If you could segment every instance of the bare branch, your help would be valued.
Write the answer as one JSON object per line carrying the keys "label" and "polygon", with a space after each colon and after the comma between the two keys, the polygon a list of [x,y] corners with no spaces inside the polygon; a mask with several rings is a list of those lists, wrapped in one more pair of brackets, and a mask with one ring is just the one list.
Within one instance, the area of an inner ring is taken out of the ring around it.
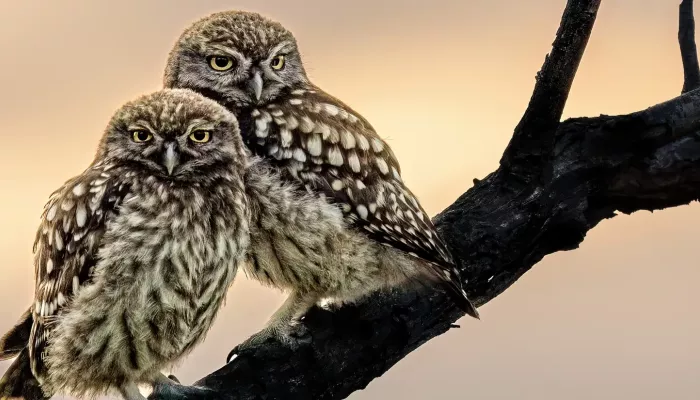
{"label": "bare branch", "polygon": [[693,0],[682,0],[679,9],[679,26],[678,37],[683,65],[684,73],[684,84],[681,93],[685,93],[696,88],[700,87],[700,68],[698,64],[698,59],[695,41],[695,25],[693,11]]}
{"label": "bare branch", "polygon": [[[513,174],[512,164],[506,163],[473,186],[435,219],[436,226],[450,247],[468,280],[465,287],[477,305],[482,305],[500,294],[547,254],[577,248],[588,231],[604,219],[614,217],[617,211],[629,213],[639,210],[655,210],[685,204],[700,198],[700,91],[692,91],[666,102],[629,115],[571,119],[555,124],[553,117],[559,118],[599,2],[584,1],[566,6],[570,15],[578,15],[575,10],[589,10],[591,19],[576,32],[584,38],[562,40],[546,63],[528,111],[518,127],[533,133],[509,147],[519,160],[538,159],[537,164],[519,164],[520,173]],[[234,360],[190,386],[158,386],[149,399],[341,399],[360,389],[392,367],[398,361],[430,339],[448,331],[462,314],[441,291],[378,293],[363,303],[344,307],[333,313],[314,308],[304,319],[314,340],[294,351],[275,341],[241,352]],[[553,104],[559,111],[545,112],[546,104]],[[574,57],[566,57],[558,52],[574,52]],[[560,32],[567,26],[565,14]]]}
{"label": "bare branch", "polygon": [[536,74],[536,84],[528,106],[522,118],[516,127],[512,138],[501,160],[502,164],[516,170],[520,164],[529,172],[538,174],[538,169],[532,166],[546,161],[541,158],[550,153],[553,142],[553,134],[560,121],[577,69],[581,60],[593,27],[601,0],[569,0],[565,10],[550,54],[546,56],[542,69]]}

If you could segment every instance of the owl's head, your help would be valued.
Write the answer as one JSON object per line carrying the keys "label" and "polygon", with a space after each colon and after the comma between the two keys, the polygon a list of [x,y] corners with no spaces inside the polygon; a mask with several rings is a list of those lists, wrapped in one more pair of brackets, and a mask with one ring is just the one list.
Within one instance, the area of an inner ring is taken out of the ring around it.
{"label": "owl's head", "polygon": [[230,175],[231,171],[242,171],[247,161],[247,154],[241,139],[236,116],[214,101],[187,89],[167,89],[145,95],[123,105],[113,116],[104,134],[96,158],[115,164],[132,166],[136,170],[157,178],[171,181],[198,182]]}
{"label": "owl's head", "polygon": [[238,11],[228,11],[213,14],[196,22],[183,33],[170,53],[164,76],[164,87],[169,88],[187,88],[195,90],[228,106],[243,107],[253,105],[261,105],[271,102],[287,91],[300,87],[308,82],[295,39],[291,33],[280,24],[255,13]]}

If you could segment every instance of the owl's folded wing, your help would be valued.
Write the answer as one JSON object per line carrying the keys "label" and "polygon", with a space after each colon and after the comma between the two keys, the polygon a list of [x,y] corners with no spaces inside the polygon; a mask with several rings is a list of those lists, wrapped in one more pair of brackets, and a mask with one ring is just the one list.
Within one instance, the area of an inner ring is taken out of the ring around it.
{"label": "owl's folded wing", "polygon": [[268,158],[280,168],[289,179],[302,182],[310,192],[322,193],[330,202],[340,205],[346,218],[357,228],[365,230],[369,237],[379,242],[406,252],[429,262],[425,272],[434,279],[445,283],[449,291],[464,310],[472,316],[478,315],[462,289],[460,277],[448,248],[438,234],[431,220],[418,201],[402,180],[400,166],[390,147],[379,136],[369,122],[339,100],[315,87],[292,91],[288,99],[253,111],[253,124],[244,135],[247,144],[256,154]]}
{"label": "owl's folded wing", "polygon": [[96,257],[105,228],[105,224],[118,212],[119,205],[126,195],[129,188],[120,183],[118,171],[112,169],[107,165],[97,163],[78,176],[70,180],[52,194],[44,209],[34,245],[35,263],[35,303],[32,310],[34,320],[29,343],[29,349],[32,367],[36,376],[41,376],[43,372],[43,353],[52,328],[52,321],[78,291],[80,287],[90,281],[92,270],[96,263]]}
{"label": "owl's folded wing", "polygon": [[354,226],[365,230],[375,240],[397,248],[444,267],[451,267],[453,263],[452,257],[436,231],[430,219],[415,197],[402,181],[399,163],[387,143],[381,139],[369,123],[341,101],[312,86],[307,90],[294,91],[286,101],[273,104],[266,108],[253,111],[254,125],[244,137],[255,153],[269,159],[284,171],[288,178],[303,182],[309,190],[324,194],[328,200],[341,206],[344,213]]}

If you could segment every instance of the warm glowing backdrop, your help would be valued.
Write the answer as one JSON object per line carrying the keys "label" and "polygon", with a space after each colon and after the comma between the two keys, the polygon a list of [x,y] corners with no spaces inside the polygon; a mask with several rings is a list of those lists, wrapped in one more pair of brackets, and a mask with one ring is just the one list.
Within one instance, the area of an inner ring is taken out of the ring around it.
{"label": "warm glowing backdrop", "polygon": [[[0,0],[0,225],[0,293],[0,331],[4,332],[31,301],[33,273],[31,247],[39,215],[50,192],[90,163],[98,138],[115,107],[140,94],[158,89],[166,55],[182,29],[199,16],[233,7],[261,12],[282,22],[297,35],[311,79],[364,114],[392,145],[403,166],[405,178],[431,215],[439,212],[470,186],[472,180],[495,169],[501,154],[530,97],[536,74],[553,40],[566,0],[419,0],[291,1],[286,0],[190,1]],[[481,309],[482,322],[462,319],[462,327],[421,347],[352,399],[611,399],[654,399],[695,400],[700,398],[700,271],[697,253],[700,240],[700,207],[696,204],[665,211],[618,217],[593,229],[579,250],[549,256],[505,293]],[[565,117],[632,112],[678,95],[682,85],[682,72],[676,40],[678,0],[604,0],[565,112]],[[186,384],[221,366],[228,350],[259,328],[282,300],[282,296],[240,277],[208,339],[175,372]]]}

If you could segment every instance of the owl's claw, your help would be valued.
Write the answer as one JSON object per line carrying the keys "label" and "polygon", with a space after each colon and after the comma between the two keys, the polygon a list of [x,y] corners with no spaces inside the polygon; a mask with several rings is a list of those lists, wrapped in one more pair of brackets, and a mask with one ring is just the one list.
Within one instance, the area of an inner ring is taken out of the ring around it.
{"label": "owl's claw", "polygon": [[280,342],[287,347],[294,350],[305,344],[310,343],[312,339],[308,328],[304,322],[305,316],[307,312],[318,300],[318,296],[313,293],[305,293],[294,291],[289,296],[282,305],[275,313],[266,327],[232,350],[227,360],[229,363],[234,354],[239,354],[243,351],[259,346],[270,341],[275,341]]}
{"label": "owl's claw", "polygon": [[242,351],[256,347],[270,341],[277,341],[292,349],[296,349],[305,344],[311,343],[311,339],[310,331],[302,321],[291,324],[286,324],[272,325],[265,328],[261,331],[255,334],[232,350],[227,360],[229,363],[234,354],[238,354]]}

